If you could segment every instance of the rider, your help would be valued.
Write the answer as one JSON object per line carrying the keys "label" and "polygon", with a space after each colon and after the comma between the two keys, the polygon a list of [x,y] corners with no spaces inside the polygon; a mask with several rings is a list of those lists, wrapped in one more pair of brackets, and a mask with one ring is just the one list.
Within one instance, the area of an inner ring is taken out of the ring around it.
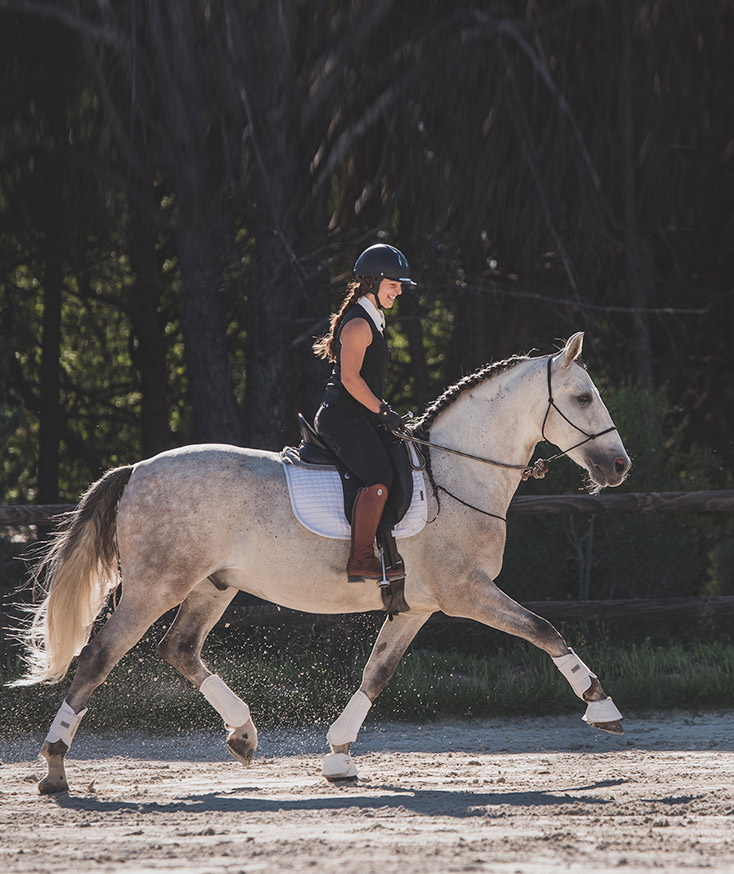
{"label": "rider", "polygon": [[[347,566],[348,582],[382,578],[382,565],[374,555],[373,543],[392,482],[392,467],[384,445],[391,437],[391,431],[402,430],[402,419],[382,397],[389,360],[389,349],[384,335],[385,323],[384,310],[391,308],[405,286],[414,286],[407,259],[399,250],[389,245],[380,243],[369,247],[358,257],[340,309],[331,316],[329,331],[314,344],[314,354],[333,363],[334,367],[326,388],[323,402],[315,417],[315,428],[332,450],[363,484],[356,497],[352,513],[351,551]],[[404,572],[388,569],[387,578],[402,576]]]}

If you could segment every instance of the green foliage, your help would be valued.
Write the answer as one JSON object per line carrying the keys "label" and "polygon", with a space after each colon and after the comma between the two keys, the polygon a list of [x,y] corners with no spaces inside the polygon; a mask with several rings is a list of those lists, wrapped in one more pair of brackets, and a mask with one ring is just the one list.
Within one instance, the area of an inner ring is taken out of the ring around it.
{"label": "green foliage", "polygon": [[[734,571],[733,554],[729,547],[731,524],[725,514],[639,513],[588,517],[510,517],[504,567],[498,583],[517,600],[541,600],[682,597],[717,592],[727,587]],[[637,492],[703,490],[725,486],[719,460],[709,448],[686,444],[687,416],[668,400],[664,389],[651,393],[632,386],[601,386],[602,394],[633,462],[633,469],[621,490]],[[518,494],[570,493],[580,487],[582,477],[577,466],[561,459],[553,464],[547,479],[521,485]],[[540,456],[553,454],[550,446],[539,446]]]}
{"label": "green foliage", "polygon": [[[550,351],[556,339],[585,328],[589,362],[636,466],[622,490],[649,491],[724,488],[732,486],[730,345],[733,183],[727,86],[734,70],[725,7],[686,0],[675,4],[565,4],[491,4],[491,25],[484,0],[428,5],[418,19],[407,5],[393,4],[386,16],[371,15],[369,2],[323,5],[305,28],[306,4],[293,4],[270,20],[272,4],[248,2],[221,7],[182,0],[158,16],[132,5],[76,8],[70,26],[33,9],[0,13],[0,67],[8,85],[0,94],[0,488],[4,502],[32,502],[37,494],[40,426],[53,418],[41,403],[44,296],[56,268],[61,275],[60,423],[51,423],[59,450],[60,499],[73,501],[103,469],[142,458],[149,365],[143,358],[134,300],[149,300],[165,357],[164,416],[171,445],[194,441],[205,414],[189,398],[189,388],[218,348],[228,349],[233,389],[243,423],[274,418],[272,449],[294,437],[295,412],[317,381],[293,346],[324,326],[329,288],[342,289],[356,250],[379,237],[396,243],[407,253],[420,286],[389,315],[393,362],[386,395],[399,410],[415,410],[484,362],[531,350]],[[720,515],[511,520],[502,586],[525,600],[727,593],[733,589],[730,529]],[[246,390],[279,361],[283,394],[299,394],[281,408],[245,409]],[[193,292],[205,288],[203,313],[220,304],[224,322],[217,337],[189,327],[184,350],[184,315]],[[581,483],[576,465],[559,460],[545,481],[521,485],[520,494],[574,492]],[[624,184],[624,148],[610,149],[625,131],[618,107],[627,99],[632,109],[632,193]],[[640,320],[645,316],[653,378],[664,386],[651,394],[639,388]],[[634,34],[632,92],[625,94],[619,68],[624,14]],[[643,251],[647,299],[637,298],[629,255]],[[195,396],[232,399],[217,377]],[[268,322],[260,308],[275,301],[277,318]]]}
{"label": "green foliage", "polygon": [[734,525],[731,519],[727,519],[721,539],[711,548],[708,558],[708,579],[700,594],[710,596],[729,596],[734,595]]}
{"label": "green foliage", "polygon": [[[457,378],[491,359],[552,345],[556,338],[586,328],[595,361],[619,390],[639,489],[698,488],[709,472],[719,486],[732,466],[725,411],[732,398],[727,373],[731,221],[727,102],[732,70],[725,7],[688,1],[651,9],[649,4],[525,4],[428,4],[418,20],[408,6],[393,4],[385,16],[373,16],[368,2],[317,4],[314,14],[297,4],[271,20],[271,4],[244,2],[226,7],[183,0],[159,16],[129,5],[92,12],[83,5],[63,25],[39,9],[0,13],[0,71],[9,85],[0,93],[0,332],[16,341],[17,365],[10,374],[7,413],[16,415],[4,465],[8,501],[32,500],[37,477],[42,300],[51,262],[63,273],[60,475],[62,497],[72,500],[105,466],[141,457],[146,382],[130,291],[141,281],[156,298],[166,356],[170,442],[180,445],[194,439],[205,415],[186,396],[217,347],[227,344],[235,397],[240,407],[272,364],[299,396],[275,409],[242,409],[242,423],[274,417],[272,447],[294,435],[294,410],[313,394],[296,346],[326,318],[329,283],[340,286],[359,246],[380,237],[402,245],[420,282],[414,307],[391,312],[394,358],[388,393],[396,408],[416,410]],[[639,368],[634,356],[636,291],[630,288],[627,234],[634,231],[648,256],[649,357],[675,408],[637,440],[634,388]],[[183,290],[205,287],[206,311],[221,303],[224,324],[215,338],[188,326],[185,358]],[[622,204],[624,155],[619,108],[625,98],[633,110],[634,204]],[[624,95],[619,68],[624,14],[635,37],[633,92]],[[729,464],[697,456],[691,444],[710,440]],[[232,400],[221,378],[192,396]],[[280,319],[262,323],[261,298],[278,299]],[[670,441],[685,449],[686,459],[668,451]],[[683,313],[695,298],[701,314]],[[190,241],[209,241],[200,253]]]}
{"label": "green foliage", "polygon": [[710,447],[690,443],[690,413],[678,403],[670,400],[670,388],[664,385],[652,393],[630,383],[615,386],[606,379],[601,381],[603,396],[633,462],[633,469],[625,488],[636,491],[687,491],[726,488],[731,479],[731,472],[725,470],[721,460]]}
{"label": "green foliage", "polygon": [[[583,707],[546,654],[523,642],[512,640],[492,654],[482,655],[414,649],[402,662],[370,714],[370,720],[402,720],[422,722],[445,718],[454,718],[583,713]],[[206,654],[209,665],[249,703],[256,723],[262,729],[313,724],[326,730],[356,687],[369,641],[361,641],[357,658],[345,675],[328,662],[328,634],[316,628],[284,632],[253,629],[253,639],[237,644],[231,635],[213,641]],[[581,656],[597,672],[606,690],[624,713],[654,709],[728,707],[734,694],[734,644],[700,641],[689,645],[654,646],[650,641],[622,646],[603,641],[578,647]],[[220,718],[193,687],[153,653],[152,639],[146,639],[122,660],[93,698],[82,730],[114,730],[185,731],[205,728],[222,729]],[[52,720],[64,693],[61,686],[11,689],[0,687],[0,709],[4,733],[40,731]],[[17,675],[18,664],[12,661],[3,667],[3,681]],[[281,645],[286,636],[295,644],[292,648]]]}
{"label": "green foliage", "polygon": [[[24,418],[24,406],[22,402],[17,404],[12,403],[5,390],[0,396],[0,499],[7,500],[9,485],[16,482],[25,464],[25,460],[14,439],[21,429]],[[0,386],[6,386],[9,378],[10,363],[15,353],[16,343],[13,338],[4,342],[0,342]]]}

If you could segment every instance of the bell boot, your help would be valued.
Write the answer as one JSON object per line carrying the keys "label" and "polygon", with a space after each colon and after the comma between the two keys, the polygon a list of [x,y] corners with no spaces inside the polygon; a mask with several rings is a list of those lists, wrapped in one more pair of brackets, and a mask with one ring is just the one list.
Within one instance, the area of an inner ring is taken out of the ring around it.
{"label": "bell boot", "polygon": [[[348,582],[362,582],[366,580],[378,580],[383,579],[382,562],[375,556],[373,546],[377,530],[388,496],[388,488],[380,483],[360,489],[353,505],[351,532],[351,550],[347,565]],[[387,569],[387,580],[405,575],[399,570]]]}

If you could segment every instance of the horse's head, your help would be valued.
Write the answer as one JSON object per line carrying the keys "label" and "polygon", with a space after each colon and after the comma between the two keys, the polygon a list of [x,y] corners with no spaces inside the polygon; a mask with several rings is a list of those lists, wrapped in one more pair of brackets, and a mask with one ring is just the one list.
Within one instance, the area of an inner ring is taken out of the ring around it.
{"label": "horse's head", "polygon": [[596,487],[617,486],[623,482],[632,465],[608,411],[588,373],[578,362],[583,342],[583,332],[578,332],[568,339],[563,349],[549,360],[548,377],[549,404],[543,425],[543,437],[585,469]]}

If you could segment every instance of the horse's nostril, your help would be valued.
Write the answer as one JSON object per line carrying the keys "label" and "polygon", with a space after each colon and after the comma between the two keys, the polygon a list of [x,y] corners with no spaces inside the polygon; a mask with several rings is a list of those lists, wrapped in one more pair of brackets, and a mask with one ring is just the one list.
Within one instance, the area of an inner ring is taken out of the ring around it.
{"label": "horse's nostril", "polygon": [[614,462],[615,468],[616,471],[621,474],[626,472],[628,468],[628,464],[627,460],[621,457],[617,457]]}

